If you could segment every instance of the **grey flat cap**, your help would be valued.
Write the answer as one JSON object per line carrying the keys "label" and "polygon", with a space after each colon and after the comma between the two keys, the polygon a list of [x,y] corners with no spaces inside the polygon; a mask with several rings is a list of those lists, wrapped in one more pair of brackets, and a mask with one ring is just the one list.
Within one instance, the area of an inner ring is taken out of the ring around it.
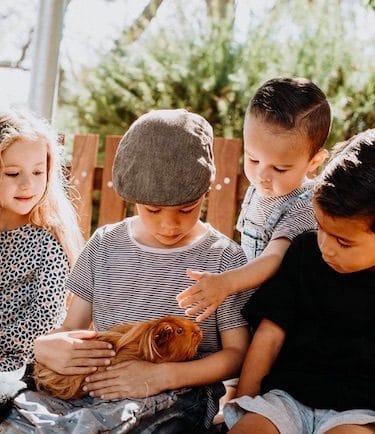
{"label": "grey flat cap", "polygon": [[202,117],[182,109],[174,110],[156,110],[143,115],[132,124],[122,139],[117,150],[113,166],[113,176],[114,188],[121,197],[127,201],[143,204],[166,206],[176,206],[194,202],[207,192],[215,173],[212,148],[213,142],[213,131],[209,123]]}

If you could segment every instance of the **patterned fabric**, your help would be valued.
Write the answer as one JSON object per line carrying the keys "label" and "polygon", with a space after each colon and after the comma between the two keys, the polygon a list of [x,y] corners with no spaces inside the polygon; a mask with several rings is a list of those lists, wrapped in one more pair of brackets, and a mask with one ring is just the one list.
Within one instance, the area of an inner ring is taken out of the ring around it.
{"label": "patterned fabric", "polygon": [[44,434],[78,433],[83,434],[104,433],[121,434],[130,432],[143,418],[150,417],[158,411],[171,407],[179,398],[179,394],[175,392],[168,392],[143,399],[128,399],[113,401],[108,401],[97,398],[86,397],[75,400],[62,400],[41,392],[26,391],[17,396],[14,401],[15,405],[7,419],[1,424],[0,433],[15,434],[29,434],[33,433]]}
{"label": "patterned fabric", "polygon": [[245,196],[237,225],[237,229],[241,232],[241,244],[249,261],[260,255],[271,240],[285,237],[291,241],[302,232],[317,228],[311,201],[313,182],[308,182],[287,195],[278,197],[267,197],[259,195],[254,187],[250,186]]}
{"label": "patterned fabric", "polygon": [[33,341],[40,335],[49,333],[54,328],[60,326],[65,315],[65,309],[64,305],[65,295],[64,287],[69,270],[68,260],[61,245],[47,230],[29,225],[25,225],[15,230],[0,232],[0,371],[11,371],[19,368],[26,363],[34,359],[33,350]]}

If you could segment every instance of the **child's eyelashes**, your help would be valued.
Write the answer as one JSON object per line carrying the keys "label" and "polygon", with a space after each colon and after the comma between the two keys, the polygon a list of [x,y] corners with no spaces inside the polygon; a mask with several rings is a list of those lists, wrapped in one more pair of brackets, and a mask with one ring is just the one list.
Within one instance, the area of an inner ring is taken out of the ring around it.
{"label": "child's eyelashes", "polygon": [[348,242],[342,240],[339,238],[336,239],[336,240],[340,247],[343,248],[350,248],[351,246],[351,244],[347,243]]}
{"label": "child's eyelashes", "polygon": [[[20,173],[18,172],[9,172],[4,174],[6,175],[4,176],[11,177],[16,177],[20,175]],[[34,171],[32,174],[35,176],[39,176],[44,174],[46,172],[40,171]]]}
{"label": "child's eyelashes", "polygon": [[[149,213],[153,214],[157,214],[161,212],[161,210],[159,209],[150,209],[146,208]],[[180,213],[184,214],[188,214],[192,213],[193,209],[189,209],[187,210],[179,210]]]}
{"label": "child's eyelashes", "polygon": [[[275,172],[282,173],[287,172],[288,169],[287,168],[283,168],[274,166],[272,166],[272,170],[277,171]],[[256,160],[249,157],[248,160],[251,164],[257,165],[261,162],[258,160]]]}

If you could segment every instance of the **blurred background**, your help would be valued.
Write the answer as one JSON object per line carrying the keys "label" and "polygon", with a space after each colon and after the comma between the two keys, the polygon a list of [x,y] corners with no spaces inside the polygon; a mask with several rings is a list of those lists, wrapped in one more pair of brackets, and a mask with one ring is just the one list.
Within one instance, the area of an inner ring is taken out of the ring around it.
{"label": "blurred background", "polygon": [[[68,136],[75,133],[123,134],[134,119],[151,109],[184,107],[202,115],[214,126],[216,136],[241,137],[244,112],[255,89],[267,79],[277,76],[303,76],[312,80],[325,91],[333,108],[334,122],[328,146],[366,128],[375,127],[375,0],[189,0],[65,0],[59,54],[57,96],[52,121],[56,128]],[[0,0],[0,106],[26,106],[29,102],[33,58],[38,22],[39,0]]]}

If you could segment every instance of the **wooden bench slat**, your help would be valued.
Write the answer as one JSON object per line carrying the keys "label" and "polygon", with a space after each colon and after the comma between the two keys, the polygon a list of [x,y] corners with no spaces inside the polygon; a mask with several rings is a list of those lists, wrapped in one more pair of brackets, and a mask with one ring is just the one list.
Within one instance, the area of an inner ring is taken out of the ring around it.
{"label": "wooden bench slat", "polygon": [[125,214],[125,201],[118,196],[113,187],[112,176],[112,165],[118,144],[122,136],[107,136],[105,144],[104,164],[100,197],[99,216],[98,225],[101,226],[105,224],[118,222],[124,218]]}
{"label": "wooden bench slat", "polygon": [[239,160],[241,153],[241,139],[214,138],[214,157],[216,168],[216,178],[212,185],[209,193],[207,213],[207,221],[218,230],[233,239],[237,206],[237,196],[239,169]]}
{"label": "wooden bench slat", "polygon": [[90,235],[92,212],[93,182],[99,142],[99,136],[95,134],[80,135],[79,134],[74,136],[72,161],[70,174],[71,178],[71,182],[78,194],[78,200],[75,201],[79,218],[79,223],[83,236],[87,239]]}

